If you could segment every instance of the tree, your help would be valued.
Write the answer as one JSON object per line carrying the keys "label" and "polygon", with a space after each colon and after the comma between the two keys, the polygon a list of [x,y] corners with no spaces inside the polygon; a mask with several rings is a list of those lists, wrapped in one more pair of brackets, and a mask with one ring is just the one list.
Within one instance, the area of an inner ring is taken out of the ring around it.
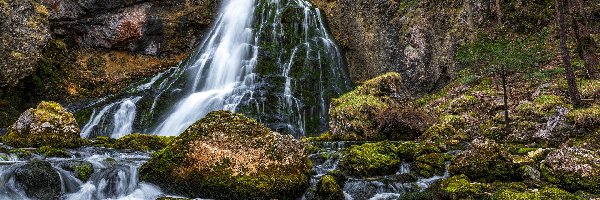
{"label": "tree", "polygon": [[579,55],[584,61],[586,70],[589,78],[598,78],[598,70],[597,68],[599,63],[598,58],[595,52],[597,48],[595,43],[592,37],[591,37],[585,12],[583,2],[582,0],[575,0],[571,2],[575,5],[568,5],[571,9],[571,14],[573,21],[573,26],[576,38],[577,47],[577,51]]}
{"label": "tree", "polygon": [[508,75],[513,73],[528,72],[534,69],[538,69],[536,66],[548,60],[547,54],[543,53],[543,47],[540,41],[533,40],[530,38],[520,38],[516,36],[503,33],[496,36],[479,35],[474,42],[464,45],[457,51],[457,60],[474,70],[483,75],[495,75],[500,77],[503,94],[504,119],[507,126],[510,121],[509,115],[508,94],[509,84]]}
{"label": "tree", "polygon": [[565,0],[555,0],[556,12],[556,18],[558,26],[558,30],[560,41],[560,52],[565,69],[566,73],[566,77],[568,84],[568,93],[572,103],[575,108],[580,107],[581,105],[581,99],[579,91],[577,87],[573,69],[571,63],[569,52],[567,45],[567,37],[565,27],[564,15],[565,10],[565,6],[569,6]]}

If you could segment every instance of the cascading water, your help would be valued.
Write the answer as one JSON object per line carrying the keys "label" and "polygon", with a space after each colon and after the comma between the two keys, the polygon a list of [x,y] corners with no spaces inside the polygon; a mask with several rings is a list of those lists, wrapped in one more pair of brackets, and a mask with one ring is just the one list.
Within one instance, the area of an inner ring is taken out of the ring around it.
{"label": "cascading water", "polygon": [[340,95],[351,87],[339,49],[329,37],[319,11],[315,9],[305,0],[230,0],[225,1],[211,31],[195,52],[184,62],[139,84],[132,86],[121,94],[105,98],[90,104],[77,112],[90,115],[89,119],[82,129],[82,137],[109,136],[117,138],[133,132],[149,133],[172,136],[180,133],[193,123],[211,111],[218,110],[229,110],[243,113],[258,120],[276,130],[298,136],[306,134],[317,134],[326,130],[329,99]]}

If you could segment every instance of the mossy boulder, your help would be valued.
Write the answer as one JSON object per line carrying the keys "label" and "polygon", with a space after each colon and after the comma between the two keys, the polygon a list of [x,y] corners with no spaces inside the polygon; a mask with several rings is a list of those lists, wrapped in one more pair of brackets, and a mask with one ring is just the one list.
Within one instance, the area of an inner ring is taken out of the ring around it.
{"label": "mossy boulder", "polygon": [[354,145],[347,149],[347,153],[340,161],[340,169],[346,173],[356,176],[374,176],[394,174],[399,168],[401,161],[399,157],[397,148],[393,143],[387,142],[382,142],[378,143],[369,143],[361,145]]}
{"label": "mossy boulder", "polygon": [[422,155],[416,158],[416,162],[414,164],[415,170],[417,174],[423,177],[431,177],[435,175],[443,175],[445,171],[445,162],[444,155],[441,153],[432,153],[428,154]]}
{"label": "mossy boulder", "polygon": [[413,140],[421,134],[430,126],[431,118],[425,111],[416,108],[410,105],[401,105],[404,100],[408,99],[402,84],[402,79],[399,73],[388,73],[365,82],[352,91],[332,100],[330,112],[330,120],[329,127],[334,139],[339,140],[369,141],[392,140]]}
{"label": "mossy boulder", "polygon": [[86,182],[91,176],[94,172],[94,169],[92,163],[86,161],[80,160],[67,160],[62,162],[61,162],[57,165],[61,168],[65,170],[73,173],[75,177],[84,182]]}
{"label": "mossy boulder", "polygon": [[465,120],[463,116],[453,115],[445,115],[440,118],[439,122],[433,125],[426,130],[418,139],[420,141],[433,144],[441,149],[446,150],[450,150],[463,149],[461,144],[469,139],[469,136],[460,129],[466,125]]}
{"label": "mossy boulder", "polygon": [[575,125],[575,127],[583,130],[587,132],[592,132],[600,128],[600,105],[595,105],[588,108],[573,110],[567,115],[567,121]]}
{"label": "mossy boulder", "polygon": [[216,111],[210,113],[204,118],[192,125],[165,148],[153,154],[151,159],[140,168],[141,180],[156,184],[162,188],[165,192],[197,198],[234,199],[248,198],[253,199],[270,199],[274,198],[293,199],[300,197],[308,187],[312,165],[304,151],[304,145],[299,141],[288,135],[283,135],[274,132],[259,123],[240,114],[235,114],[228,111]]}
{"label": "mossy boulder", "polygon": [[508,189],[499,191],[493,195],[493,199],[502,200],[562,200],[566,199],[573,200],[581,200],[585,199],[559,188],[547,187],[538,190],[522,192],[518,191],[510,190]]}
{"label": "mossy boulder", "polygon": [[593,193],[600,193],[600,166],[600,155],[596,152],[576,147],[570,147],[568,148],[562,148],[551,151],[543,161],[540,166],[543,178],[552,183],[557,184],[570,191],[582,190],[586,190]]}
{"label": "mossy boulder", "polygon": [[440,182],[440,188],[444,191],[450,193],[453,199],[484,199],[490,196],[484,193],[489,189],[489,185],[484,183],[472,183],[467,176],[463,174],[464,175],[453,176]]}
{"label": "mossy boulder", "polygon": [[61,193],[61,183],[59,174],[53,169],[50,163],[38,159],[34,159],[29,163],[22,166],[16,169],[14,173],[15,180],[19,187],[23,189],[28,196],[28,197],[36,199],[59,200]]}
{"label": "mossy boulder", "polygon": [[110,147],[118,149],[126,149],[142,151],[149,151],[151,150],[156,151],[162,149],[168,145],[171,141],[173,137],[169,137],[152,135],[142,134],[137,133],[128,135],[127,135],[116,140],[113,145],[109,145]]}
{"label": "mossy boulder", "polygon": [[451,174],[456,175],[464,174],[473,180],[477,180],[483,182],[490,182],[498,180],[513,180],[518,179],[521,177],[518,172],[518,167],[512,161],[509,152],[500,145],[492,140],[484,139],[475,139],[467,150],[460,153],[453,161],[449,168]]}
{"label": "mossy boulder", "polygon": [[80,132],[79,127],[72,113],[68,112],[59,104],[55,102],[41,102],[34,108],[25,111],[13,125],[9,127],[7,134],[2,137],[2,141],[7,144],[16,147],[39,147],[46,146],[66,148],[81,146],[86,141],[80,138]]}
{"label": "mossy boulder", "polygon": [[345,199],[344,196],[341,186],[339,185],[334,177],[330,175],[323,175],[319,180],[316,185],[317,189],[316,194],[318,199],[323,200],[338,200]]}

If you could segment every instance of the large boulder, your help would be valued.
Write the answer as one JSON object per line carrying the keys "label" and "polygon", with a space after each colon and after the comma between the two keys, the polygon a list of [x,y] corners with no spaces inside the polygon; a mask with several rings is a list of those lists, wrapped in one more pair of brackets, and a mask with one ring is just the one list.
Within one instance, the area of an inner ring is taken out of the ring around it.
{"label": "large boulder", "polygon": [[15,0],[1,0],[0,6],[0,88],[11,87],[16,85],[23,78],[33,73],[36,69],[37,62],[40,58],[42,49],[50,37],[49,29],[48,12],[46,8],[37,1]]}
{"label": "large boulder", "polygon": [[40,102],[36,108],[32,108],[22,113],[18,120],[13,125],[9,127],[7,134],[2,137],[3,142],[14,147],[40,147],[44,146],[59,147],[75,147],[80,146],[83,141],[79,135],[80,132],[79,127],[72,113],[68,112],[59,104],[55,102]]}
{"label": "large boulder", "polygon": [[352,91],[332,100],[331,104],[329,128],[334,139],[341,140],[375,141],[380,140],[413,140],[425,131],[430,125],[431,117],[424,111],[409,105],[402,105],[409,97],[404,91],[404,87],[402,83],[402,79],[399,73],[388,73],[365,82]]}
{"label": "large boulder", "polygon": [[303,144],[289,135],[282,135],[272,131],[259,123],[240,114],[235,114],[228,111],[216,111],[210,113],[204,118],[195,123],[174,140],[171,144],[162,150],[153,154],[151,159],[140,168],[141,179],[158,185],[167,192],[193,197],[224,199],[240,199],[244,198],[259,199],[270,199],[274,198],[291,199],[300,197],[309,186],[310,174],[312,166],[308,158],[305,154]]}
{"label": "large boulder", "polygon": [[563,148],[552,151],[547,155],[546,159],[542,161],[540,167],[543,177],[548,181],[562,186],[563,188],[574,191],[579,190],[586,190],[595,193],[600,193],[600,166],[600,155],[596,152],[576,147],[571,147],[567,148]]}
{"label": "large boulder", "polygon": [[514,165],[507,150],[492,140],[484,139],[476,139],[471,142],[470,147],[466,150],[462,152],[454,159],[449,168],[450,173],[454,175],[464,174],[471,179],[483,182],[489,182],[499,180],[511,180],[519,178],[518,171],[518,166]]}
{"label": "large boulder", "polygon": [[24,190],[28,197],[36,199],[59,200],[61,193],[61,183],[59,174],[52,168],[51,164],[45,161],[35,159],[31,161],[31,162],[20,167],[15,170],[14,175],[17,184]]}

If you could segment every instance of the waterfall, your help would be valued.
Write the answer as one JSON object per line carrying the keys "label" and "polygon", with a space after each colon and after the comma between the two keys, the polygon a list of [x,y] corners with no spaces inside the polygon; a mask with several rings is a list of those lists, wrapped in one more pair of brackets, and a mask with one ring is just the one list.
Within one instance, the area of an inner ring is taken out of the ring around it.
{"label": "waterfall", "polygon": [[94,102],[83,108],[78,109],[77,113],[89,113],[89,119],[82,129],[82,137],[108,136],[116,138],[135,132],[172,136],[179,134],[196,121],[212,110],[227,110],[243,113],[269,126],[277,131],[294,135],[317,134],[327,130],[329,99],[336,97],[352,88],[338,47],[328,34],[320,12],[305,0],[229,0],[223,2],[219,13],[212,28],[193,54],[176,66],[146,80],[131,86],[123,92]]}

